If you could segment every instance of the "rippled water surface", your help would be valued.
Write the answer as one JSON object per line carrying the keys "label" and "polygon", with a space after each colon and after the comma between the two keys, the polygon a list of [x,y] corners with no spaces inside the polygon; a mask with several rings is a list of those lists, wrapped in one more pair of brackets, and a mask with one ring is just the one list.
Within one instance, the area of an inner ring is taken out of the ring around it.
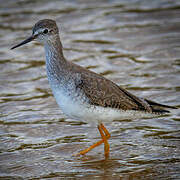
{"label": "rippled water surface", "polygon": [[57,105],[52,95],[47,79],[45,69],[45,59],[43,47],[36,42],[11,51],[10,48],[30,35],[32,26],[40,19],[49,18],[55,19],[60,29],[60,33],[64,48],[64,52],[67,59],[98,73],[113,81],[137,95],[170,105],[180,106],[180,5],[179,0],[100,0],[77,0],[51,1],[45,0],[41,1],[25,0],[9,0],[1,2],[0,10],[0,117],[0,179],[104,179],[180,179],[180,113],[177,109],[169,115],[157,118],[117,121],[106,125],[112,136],[109,141],[111,149],[110,160],[103,161],[103,146],[98,147],[83,157],[75,157],[71,155],[89,146],[100,138],[96,125],[88,124],[65,117],[61,110]]}

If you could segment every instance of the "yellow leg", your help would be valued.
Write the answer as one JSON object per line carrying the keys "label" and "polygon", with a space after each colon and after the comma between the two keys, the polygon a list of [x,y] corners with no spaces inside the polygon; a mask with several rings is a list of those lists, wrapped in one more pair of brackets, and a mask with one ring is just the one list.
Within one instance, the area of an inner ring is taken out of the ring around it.
{"label": "yellow leg", "polygon": [[110,134],[103,124],[101,123],[100,125],[104,132],[107,138],[108,139],[109,139],[111,135]]}
{"label": "yellow leg", "polygon": [[100,145],[104,142],[104,148],[105,158],[108,158],[109,156],[109,145],[107,140],[109,139],[111,135],[110,134],[103,124],[101,123],[102,124],[98,125],[98,129],[101,135],[102,138],[103,139],[95,143],[88,148],[79,152],[80,153],[76,154],[76,156],[80,155],[84,155],[85,154],[94,148]]}
{"label": "yellow leg", "polygon": [[104,154],[106,160],[109,156],[109,144],[107,140],[107,138],[103,132],[102,124],[98,126],[98,128],[104,143]]}

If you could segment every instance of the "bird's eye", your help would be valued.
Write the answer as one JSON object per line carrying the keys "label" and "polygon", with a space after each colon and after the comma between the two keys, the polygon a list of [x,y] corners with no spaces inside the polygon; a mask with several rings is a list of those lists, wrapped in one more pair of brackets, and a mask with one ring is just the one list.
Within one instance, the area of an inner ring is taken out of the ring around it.
{"label": "bird's eye", "polygon": [[48,29],[46,29],[42,32],[45,34],[49,33],[48,32]]}

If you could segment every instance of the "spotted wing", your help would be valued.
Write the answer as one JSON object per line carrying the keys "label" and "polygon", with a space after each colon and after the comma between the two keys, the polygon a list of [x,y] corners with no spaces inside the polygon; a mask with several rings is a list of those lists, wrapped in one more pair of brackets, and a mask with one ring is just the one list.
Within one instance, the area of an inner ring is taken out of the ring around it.
{"label": "spotted wing", "polygon": [[135,110],[151,112],[151,108],[146,101],[135,96],[130,93],[124,89],[120,87],[111,81],[102,77],[95,73],[92,74],[91,70],[89,75],[86,70],[86,73],[81,73],[81,78],[76,87],[77,88],[81,89],[85,94],[88,97],[90,104],[98,106],[114,108],[124,110]]}

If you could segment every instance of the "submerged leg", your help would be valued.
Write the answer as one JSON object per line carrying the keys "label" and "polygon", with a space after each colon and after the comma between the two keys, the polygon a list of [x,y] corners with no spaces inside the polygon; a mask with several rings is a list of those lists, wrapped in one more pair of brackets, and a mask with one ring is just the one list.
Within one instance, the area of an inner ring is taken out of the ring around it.
{"label": "submerged leg", "polygon": [[98,129],[101,135],[102,138],[103,139],[95,143],[88,148],[81,151],[77,154],[76,155],[76,156],[80,155],[84,155],[85,154],[96,147],[100,145],[104,142],[104,148],[105,158],[108,158],[109,156],[109,145],[107,140],[109,139],[111,135],[110,134],[103,124],[102,123],[98,125]]}

